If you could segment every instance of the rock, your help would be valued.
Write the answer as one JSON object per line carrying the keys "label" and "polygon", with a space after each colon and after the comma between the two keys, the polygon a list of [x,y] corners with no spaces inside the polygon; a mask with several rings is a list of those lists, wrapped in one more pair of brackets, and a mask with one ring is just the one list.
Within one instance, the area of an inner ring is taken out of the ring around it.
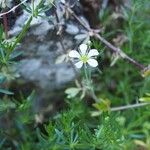
{"label": "rock", "polygon": [[[69,62],[64,62],[56,65],[56,61],[57,57],[58,57],[64,53],[59,40],[59,36],[56,35],[56,31],[52,30],[51,29],[51,28],[47,22],[43,21],[43,22],[37,25],[32,26],[28,32],[24,39],[21,43],[19,47],[17,47],[17,51],[22,51],[23,53],[18,63],[15,67],[17,68],[17,73],[21,76],[15,80],[16,81],[12,83],[12,89],[16,89],[16,94],[18,90],[19,91],[22,91],[23,95],[30,94],[34,89],[36,92],[36,100],[34,104],[34,108],[35,112],[40,112],[38,111],[42,110],[48,106],[49,106],[52,102],[55,106],[58,101],[62,101],[63,99],[64,93],[64,89],[74,80],[75,76],[75,75],[74,71]],[[73,36],[69,36],[66,32],[63,37],[63,42],[66,49],[66,50],[71,49],[74,47],[74,43]],[[58,108],[58,106],[57,105],[54,109]]]}
{"label": "rock", "polygon": [[[64,51],[60,43],[60,35],[57,35],[56,26],[57,25],[56,18],[52,24],[50,21],[42,18],[38,17],[31,22],[31,26],[26,35],[19,45],[16,49],[16,51],[22,51],[23,53],[19,60],[18,64],[15,67],[20,77],[11,84],[11,89],[16,90],[15,94],[19,92],[17,91],[22,91],[23,95],[27,95],[35,90],[37,95],[36,96],[35,109],[39,110],[42,107],[48,106],[50,103],[50,101],[59,101],[59,102],[63,100],[64,93],[64,89],[73,81],[75,77],[75,73],[72,67],[69,62],[65,62],[57,64],[56,63],[57,58],[64,54]],[[66,20],[60,16],[61,22],[63,28],[62,41],[64,45],[66,52],[70,49],[74,49],[78,42],[74,38],[75,35],[79,34],[81,30],[78,25],[75,21],[71,20],[64,22]],[[29,16],[28,12],[23,11],[21,15],[17,19],[14,25],[9,32],[10,37],[16,36],[22,29]],[[40,15],[46,15],[45,13]]]}
{"label": "rock", "polygon": [[[19,51],[23,51],[23,53],[22,57],[20,61],[17,65],[17,69],[20,76],[21,80],[24,80],[24,84],[26,82],[30,82],[35,85],[38,89],[38,90],[42,90],[42,92],[48,92],[59,89],[64,88],[66,84],[67,84],[74,79],[75,75],[75,74],[72,67],[71,67],[69,63],[64,62],[60,64],[56,64],[55,62],[57,57],[64,53],[63,52],[63,51],[59,41],[59,38],[54,31],[50,30],[49,31],[49,27],[47,23],[43,22],[43,23],[35,27],[31,28],[27,35],[24,39],[20,46],[16,49]],[[66,50],[67,50],[73,47],[73,38],[71,41],[71,36],[70,36],[66,34],[65,35],[63,39],[63,43],[65,43],[65,46]]]}

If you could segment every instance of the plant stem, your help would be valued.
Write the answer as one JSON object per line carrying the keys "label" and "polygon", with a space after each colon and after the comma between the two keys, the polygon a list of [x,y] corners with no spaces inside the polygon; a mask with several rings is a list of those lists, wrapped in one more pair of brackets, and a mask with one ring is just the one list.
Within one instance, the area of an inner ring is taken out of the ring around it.
{"label": "plant stem", "polygon": [[82,22],[82,21],[74,12],[69,6],[67,9],[70,14],[84,27],[87,31],[93,33],[93,37],[95,37],[100,41],[106,45],[108,47],[114,52],[118,54],[119,54],[119,56],[123,58],[123,59],[128,61],[130,63],[134,65],[141,70],[144,70],[146,67],[142,64],[141,64],[124,53],[121,49],[116,47],[106,40],[95,31],[97,30],[93,30],[87,26],[87,25]]}
{"label": "plant stem", "polygon": [[17,5],[13,7],[13,8],[6,12],[2,13],[0,13],[0,17],[7,14],[11,13],[11,12],[16,10],[14,9],[16,9],[21,5],[27,1],[28,0],[25,0],[23,1]]}
{"label": "plant stem", "polygon": [[85,63],[83,69],[84,67],[84,71],[85,77],[87,83],[89,84],[89,80],[87,72],[87,67]]}
{"label": "plant stem", "polygon": [[150,105],[150,103],[137,103],[139,104],[135,104],[123,106],[111,108],[111,111],[119,111],[129,109],[136,108],[148,105]]}
{"label": "plant stem", "polygon": [[[95,93],[94,88],[92,84],[91,77],[91,72],[89,72],[87,71],[87,67],[85,63],[84,65],[84,72],[87,84],[87,85],[89,88],[91,97],[96,101],[94,102],[100,102],[100,101],[97,97]],[[88,73],[87,74],[87,72],[88,72]]]}
{"label": "plant stem", "polygon": [[122,51],[121,49],[114,46],[106,40],[101,36],[98,34],[93,35],[102,42],[114,52],[118,54],[119,54],[119,56],[131,63],[133,64],[141,70],[144,70],[145,68],[146,67],[142,64],[141,64],[133,59],[131,58]]}

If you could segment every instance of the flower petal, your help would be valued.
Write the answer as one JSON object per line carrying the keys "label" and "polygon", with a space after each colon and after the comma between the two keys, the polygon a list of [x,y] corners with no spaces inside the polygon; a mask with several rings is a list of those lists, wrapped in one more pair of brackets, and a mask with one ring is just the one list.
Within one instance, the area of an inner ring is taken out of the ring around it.
{"label": "flower petal", "polygon": [[80,58],[80,54],[75,50],[73,50],[69,52],[69,57],[76,58]]}
{"label": "flower petal", "polygon": [[98,62],[94,59],[90,59],[86,62],[92,67],[97,67],[98,66]]}
{"label": "flower petal", "polygon": [[88,48],[89,47],[85,44],[81,44],[79,47],[80,50],[82,55],[85,55]]}
{"label": "flower petal", "polygon": [[74,65],[78,68],[81,68],[83,66],[83,62],[81,61],[78,62]]}
{"label": "flower petal", "polygon": [[88,54],[88,57],[96,56],[100,54],[99,53],[96,49],[91,49]]}

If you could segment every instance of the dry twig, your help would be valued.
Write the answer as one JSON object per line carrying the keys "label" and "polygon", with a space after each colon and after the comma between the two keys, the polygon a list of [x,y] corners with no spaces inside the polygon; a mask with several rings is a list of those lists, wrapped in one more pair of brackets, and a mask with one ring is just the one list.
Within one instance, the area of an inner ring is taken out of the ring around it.
{"label": "dry twig", "polygon": [[23,1],[9,10],[9,11],[2,13],[0,13],[0,17],[2,17],[2,16],[10,13],[14,11],[16,10],[14,9],[16,9],[21,5],[27,1],[28,0],[25,0]]}
{"label": "dry twig", "polygon": [[96,38],[106,45],[109,49],[110,48],[111,51],[117,54],[122,58],[125,60],[126,60],[130,63],[134,65],[139,69],[141,70],[141,71],[145,69],[146,67],[142,64],[133,59],[123,52],[123,50],[119,49],[121,48],[116,47],[109,42],[105,39],[97,32],[99,30],[94,30],[86,26],[82,21],[74,12],[70,7],[68,7],[68,11],[81,25],[90,33],[92,33],[92,36]]}

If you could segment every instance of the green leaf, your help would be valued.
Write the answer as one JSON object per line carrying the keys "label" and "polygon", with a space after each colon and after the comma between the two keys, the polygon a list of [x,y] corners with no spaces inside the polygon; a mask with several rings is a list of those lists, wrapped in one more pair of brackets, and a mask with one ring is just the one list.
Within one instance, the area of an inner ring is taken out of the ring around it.
{"label": "green leaf", "polygon": [[143,77],[147,77],[150,76],[150,65],[147,66],[149,67],[145,67],[147,68],[143,70],[142,75]]}
{"label": "green leaf", "polygon": [[4,82],[6,79],[6,77],[2,74],[0,72],[0,84],[4,83]]}
{"label": "green leaf", "polygon": [[141,97],[139,100],[139,101],[144,102],[150,102],[150,97]]}
{"label": "green leaf", "polygon": [[67,98],[74,98],[80,91],[80,89],[78,88],[72,87],[65,90],[66,95],[67,93]]}
{"label": "green leaf", "polygon": [[[24,111],[30,108],[32,104],[32,100],[33,100],[35,95],[35,91],[33,91],[23,102],[23,103],[19,105],[19,109],[17,110]],[[23,99],[24,99],[24,98],[23,97]]]}
{"label": "green leaf", "polygon": [[2,93],[8,95],[13,95],[14,93],[4,89],[0,89],[0,93]]}
{"label": "green leaf", "polygon": [[54,0],[46,0],[46,4],[49,5],[54,3]]}
{"label": "green leaf", "polygon": [[1,23],[0,25],[0,42],[2,40],[3,34],[3,29]]}
{"label": "green leaf", "polygon": [[149,93],[144,94],[150,97],[150,93]]}
{"label": "green leaf", "polygon": [[1,149],[6,140],[7,139],[3,139],[0,143],[0,149]]}
{"label": "green leaf", "polygon": [[13,52],[10,56],[10,60],[14,59],[23,54],[23,52],[21,51],[19,52]]}
{"label": "green leaf", "polygon": [[103,99],[98,103],[93,104],[94,107],[100,111],[104,111],[104,112],[109,110],[110,108],[110,103],[111,105],[110,100],[107,99],[103,100]]}
{"label": "green leaf", "polygon": [[3,50],[0,48],[0,57],[4,60],[5,59],[5,55]]}
{"label": "green leaf", "polygon": [[150,102],[150,93],[145,93],[146,96],[140,98],[139,101],[144,102]]}
{"label": "green leaf", "polygon": [[1,99],[0,104],[0,110],[1,112],[11,108],[12,109],[16,108],[16,104],[10,101],[2,101]]}

